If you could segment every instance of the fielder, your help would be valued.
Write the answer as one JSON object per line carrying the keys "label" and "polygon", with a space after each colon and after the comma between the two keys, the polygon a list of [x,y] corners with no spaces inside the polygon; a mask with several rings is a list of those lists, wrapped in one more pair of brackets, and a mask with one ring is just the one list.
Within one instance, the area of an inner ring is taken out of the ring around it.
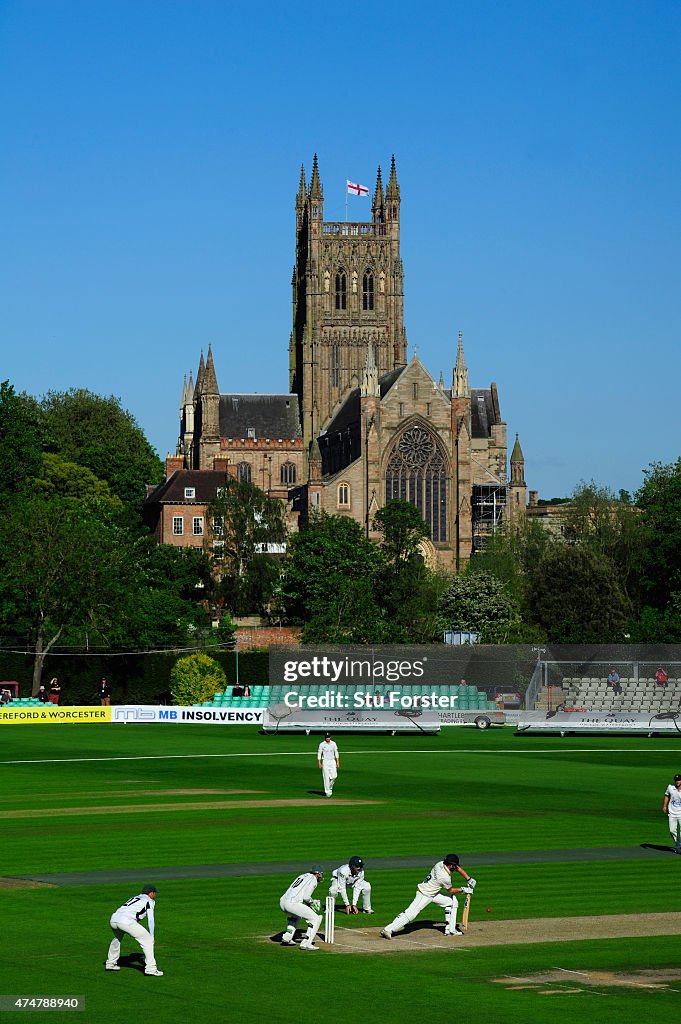
{"label": "fielder", "polygon": [[280,906],[282,910],[288,917],[287,927],[281,939],[282,945],[294,945],[295,932],[300,918],[308,922],[308,928],[300,945],[301,950],[316,951],[320,948],[313,943],[323,919],[318,912],[320,908],[320,901],[311,897],[318,883],[323,877],[323,870],[318,866],[313,866],[309,872],[300,875],[294,880],[280,899]]}
{"label": "fielder", "polygon": [[330,798],[332,795],[333,787],[337,777],[340,764],[338,747],[327,732],[324,740],[319,745],[317,756],[319,768],[322,772],[325,795]]}
{"label": "fielder", "polygon": [[[145,958],[145,974],[151,976],[163,976],[163,972],[157,968],[154,952],[154,909],[157,892],[156,884],[143,887],[141,894],[130,899],[115,911],[110,920],[110,925],[114,935],[110,945],[105,966],[108,971],[120,971],[118,963],[121,947],[121,941],[125,933],[131,935],[142,948]],[[146,917],[149,928],[148,932],[139,922]]]}
{"label": "fielder", "polygon": [[[347,863],[332,871],[332,881],[329,890],[329,895],[335,898],[340,894],[345,906],[346,914],[359,914],[358,901],[361,896],[364,913],[371,914],[375,913],[371,907],[371,884],[365,879],[364,864],[362,858],[353,855]],[[348,897],[348,889],[351,889],[351,901]]]}
{"label": "fielder", "polygon": [[[456,915],[458,904],[455,893],[472,894],[477,881],[468,875],[459,865],[459,857],[455,854],[447,854],[443,860],[435,864],[431,871],[417,887],[416,895],[411,904],[380,932],[381,936],[390,940],[394,933],[400,931],[409,923],[414,920],[421,911],[432,902],[444,908],[445,912],[445,936],[457,936],[461,934],[456,928]],[[465,886],[456,888],[451,885],[453,871],[461,875],[466,882]],[[446,889],[450,896],[440,895],[440,888]]]}
{"label": "fielder", "polygon": [[668,786],[664,794],[662,812],[668,814],[669,830],[674,840],[674,852],[681,855],[681,774],[674,775],[674,782]]}

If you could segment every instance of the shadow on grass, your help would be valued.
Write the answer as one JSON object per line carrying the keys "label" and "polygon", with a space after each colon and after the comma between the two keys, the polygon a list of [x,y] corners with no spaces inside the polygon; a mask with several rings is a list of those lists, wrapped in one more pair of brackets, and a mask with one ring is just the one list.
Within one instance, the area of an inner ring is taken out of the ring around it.
{"label": "shadow on grass", "polygon": [[640,844],[642,849],[656,850],[656,851],[675,854],[675,850],[674,846],[658,844],[646,843]]}

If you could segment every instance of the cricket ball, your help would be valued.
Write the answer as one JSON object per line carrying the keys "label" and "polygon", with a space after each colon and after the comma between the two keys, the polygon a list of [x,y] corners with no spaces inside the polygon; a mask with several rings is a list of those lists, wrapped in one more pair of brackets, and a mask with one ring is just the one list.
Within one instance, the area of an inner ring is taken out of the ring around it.
{"label": "cricket ball", "polygon": [[487,913],[491,913],[491,908],[489,907],[487,907],[486,910]]}

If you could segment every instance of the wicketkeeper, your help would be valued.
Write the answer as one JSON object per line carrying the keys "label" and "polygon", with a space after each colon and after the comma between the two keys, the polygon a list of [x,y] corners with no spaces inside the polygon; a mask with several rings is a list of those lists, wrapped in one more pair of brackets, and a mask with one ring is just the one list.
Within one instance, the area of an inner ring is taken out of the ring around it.
{"label": "wicketkeeper", "polygon": [[288,916],[287,928],[282,937],[281,942],[285,945],[294,945],[294,938],[300,917],[308,922],[308,928],[304,937],[300,944],[300,950],[316,951],[320,948],[313,943],[323,919],[318,912],[320,908],[320,901],[311,897],[318,883],[323,877],[323,871],[321,867],[314,865],[310,871],[300,875],[293,881],[281,898],[280,903],[281,910]]}
{"label": "wicketkeeper", "polygon": [[[365,879],[364,864],[362,858],[353,855],[347,863],[332,871],[332,881],[329,890],[329,895],[335,898],[340,894],[347,914],[355,914],[359,913],[358,903],[361,896],[364,913],[373,914],[374,912],[371,906],[371,884]],[[348,894],[349,889],[351,894],[351,900]]]}
{"label": "wicketkeeper", "polygon": [[[445,935],[454,936],[461,934],[456,928],[456,916],[458,904],[455,894],[472,894],[476,883],[459,864],[459,857],[455,854],[447,854],[443,860],[435,864],[431,871],[417,887],[416,895],[411,904],[380,932],[385,939],[391,939],[394,933],[400,931],[409,923],[414,920],[421,911],[432,902],[444,908],[445,914]],[[467,884],[462,887],[452,887],[452,872],[460,874]],[[451,895],[445,896],[439,892],[443,888]]]}

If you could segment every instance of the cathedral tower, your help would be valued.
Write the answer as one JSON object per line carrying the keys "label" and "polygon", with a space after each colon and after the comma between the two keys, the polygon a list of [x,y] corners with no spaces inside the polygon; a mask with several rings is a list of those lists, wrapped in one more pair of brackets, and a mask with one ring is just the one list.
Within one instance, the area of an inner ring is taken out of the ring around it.
{"label": "cathedral tower", "polygon": [[[407,346],[404,325],[403,268],[400,253],[400,190],[393,156],[389,181],[384,193],[379,167],[369,221],[325,221],[323,214],[324,195],[315,154],[309,188],[302,169],[296,200],[296,261],[293,274],[293,324],[290,343],[290,389],[298,396],[305,449],[319,435],[348,391],[362,382],[368,345],[372,344],[378,377],[406,363]],[[356,206],[364,200],[351,200]]]}

